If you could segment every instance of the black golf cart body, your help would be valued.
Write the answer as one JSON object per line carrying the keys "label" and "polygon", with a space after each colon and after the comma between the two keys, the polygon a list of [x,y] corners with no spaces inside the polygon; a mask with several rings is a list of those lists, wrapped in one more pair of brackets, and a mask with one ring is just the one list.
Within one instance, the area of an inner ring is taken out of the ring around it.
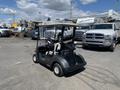
{"label": "black golf cart body", "polygon": [[[48,67],[52,70],[54,71],[54,67],[57,66],[58,66],[60,70],[61,68],[61,73],[59,74],[57,74],[54,72],[56,76],[62,76],[64,74],[68,74],[66,73],[72,72],[84,67],[86,64],[85,60],[84,59],[81,55],[78,55],[74,52],[75,48],[74,41],[76,26],[78,25],[71,23],[50,23],[46,22],[48,23],[38,24],[38,28],[40,28],[37,30],[45,30],[43,29],[50,26],[57,27],[61,28],[61,33],[59,38],[55,39],[47,38],[41,39],[40,36],[41,36],[40,33],[41,35],[40,31],[38,34],[38,38],[40,38],[40,39],[37,39],[37,44],[35,52],[35,54],[33,55],[33,60],[36,64],[36,62]],[[64,37],[65,28],[68,27],[73,30],[73,34],[69,37]],[[37,59],[34,60],[34,58],[35,58]],[[57,31],[57,28],[56,29]]]}

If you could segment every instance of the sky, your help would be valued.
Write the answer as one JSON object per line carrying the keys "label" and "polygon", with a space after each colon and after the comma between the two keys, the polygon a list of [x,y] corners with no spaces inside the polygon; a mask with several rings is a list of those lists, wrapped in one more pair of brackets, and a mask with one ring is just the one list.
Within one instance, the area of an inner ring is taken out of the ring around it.
{"label": "sky", "polygon": [[[69,18],[70,14],[71,0],[0,0],[0,20],[12,20],[12,18],[14,14],[16,18],[25,19],[33,20],[34,19],[38,20],[39,19],[44,19],[48,17],[55,18]],[[84,16],[91,15],[95,14],[99,12],[103,12],[107,11],[111,9],[120,9],[120,2],[115,2],[120,0],[72,0],[72,8],[73,16],[75,17],[80,16]]]}

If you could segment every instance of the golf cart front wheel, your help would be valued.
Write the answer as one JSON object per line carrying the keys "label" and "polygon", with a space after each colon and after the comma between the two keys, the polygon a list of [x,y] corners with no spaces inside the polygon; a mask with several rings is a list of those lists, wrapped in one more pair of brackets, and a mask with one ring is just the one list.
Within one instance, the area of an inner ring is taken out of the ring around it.
{"label": "golf cart front wheel", "polygon": [[63,70],[60,64],[56,63],[55,63],[53,67],[53,71],[56,76],[61,77],[63,76]]}
{"label": "golf cart front wheel", "polygon": [[34,54],[33,57],[34,58],[32,58],[34,63],[38,63],[38,60],[36,54]]}

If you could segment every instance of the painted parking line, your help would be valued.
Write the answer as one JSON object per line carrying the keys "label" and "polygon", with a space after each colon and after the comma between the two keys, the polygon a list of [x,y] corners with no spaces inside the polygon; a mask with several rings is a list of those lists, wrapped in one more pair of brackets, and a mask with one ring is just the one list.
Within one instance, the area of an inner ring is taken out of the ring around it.
{"label": "painted parking line", "polygon": [[22,62],[19,62],[19,61],[14,64],[17,65],[22,64]]}

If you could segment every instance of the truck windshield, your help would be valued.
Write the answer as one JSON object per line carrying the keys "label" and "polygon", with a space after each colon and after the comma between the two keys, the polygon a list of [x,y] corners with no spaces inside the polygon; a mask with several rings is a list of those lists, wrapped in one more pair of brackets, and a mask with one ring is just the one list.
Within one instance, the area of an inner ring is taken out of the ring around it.
{"label": "truck windshield", "polygon": [[112,24],[99,24],[97,25],[93,25],[93,29],[112,29],[112,27],[113,29]]}

